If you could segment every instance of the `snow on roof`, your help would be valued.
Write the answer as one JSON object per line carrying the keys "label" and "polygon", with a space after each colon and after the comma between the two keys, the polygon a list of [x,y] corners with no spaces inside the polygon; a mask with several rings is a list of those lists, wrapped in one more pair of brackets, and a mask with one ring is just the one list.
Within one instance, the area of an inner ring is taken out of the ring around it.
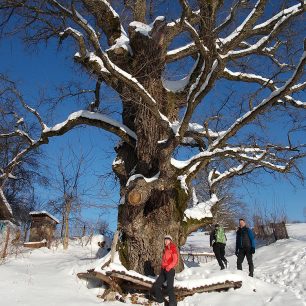
{"label": "snow on roof", "polygon": [[193,201],[193,206],[190,208],[186,209],[184,213],[185,215],[185,222],[187,218],[200,220],[206,218],[211,218],[212,216],[211,210],[212,206],[216,204],[219,200],[216,194],[212,194],[211,198],[207,201],[198,203],[195,204]]}
{"label": "snow on roof", "polygon": [[60,223],[58,219],[46,211],[33,211],[28,214],[33,215],[46,215],[48,216],[55,221],[55,222]]}

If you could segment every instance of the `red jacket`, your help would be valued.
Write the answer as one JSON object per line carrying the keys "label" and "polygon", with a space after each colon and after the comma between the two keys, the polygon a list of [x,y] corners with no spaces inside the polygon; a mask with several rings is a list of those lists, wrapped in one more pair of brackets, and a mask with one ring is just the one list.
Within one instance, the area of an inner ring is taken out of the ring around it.
{"label": "red jacket", "polygon": [[174,243],[170,242],[170,244],[164,248],[162,259],[162,263],[161,267],[167,271],[168,272],[178,264],[178,254],[177,249]]}

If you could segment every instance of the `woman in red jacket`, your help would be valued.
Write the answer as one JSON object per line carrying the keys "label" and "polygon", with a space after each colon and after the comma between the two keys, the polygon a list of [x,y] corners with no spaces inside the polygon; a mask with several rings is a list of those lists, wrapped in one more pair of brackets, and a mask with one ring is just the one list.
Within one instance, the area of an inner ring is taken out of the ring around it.
{"label": "woman in red jacket", "polygon": [[177,304],[176,298],[174,292],[174,281],[175,271],[174,269],[178,263],[178,254],[176,245],[174,244],[170,235],[166,235],[164,238],[164,245],[165,245],[162,258],[161,271],[159,275],[152,288],[153,293],[155,298],[158,303],[163,303],[162,287],[163,283],[167,280],[167,290],[169,298],[169,306],[176,306]]}

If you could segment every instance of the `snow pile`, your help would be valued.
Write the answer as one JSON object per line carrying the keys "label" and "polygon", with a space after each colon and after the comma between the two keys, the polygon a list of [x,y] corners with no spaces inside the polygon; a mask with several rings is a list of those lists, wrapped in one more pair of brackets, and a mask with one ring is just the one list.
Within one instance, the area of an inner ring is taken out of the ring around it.
{"label": "snow pile", "polygon": [[141,33],[142,35],[150,37],[150,33],[152,30],[156,21],[162,21],[166,18],[163,16],[158,16],[152,23],[148,25],[141,22],[135,21],[132,22],[128,25],[131,27],[135,28],[135,30],[133,31]]}
{"label": "snow pile", "polygon": [[207,201],[203,202],[199,202],[196,195],[195,190],[194,188],[193,190],[193,206],[185,210],[185,221],[187,217],[188,218],[200,220],[204,218],[211,218],[212,216],[211,210],[212,206],[216,204],[219,200],[216,194],[212,194],[211,198]]}
{"label": "snow pile", "polygon": [[[254,258],[255,269],[254,278],[248,277],[248,268],[246,260],[243,264],[243,271],[236,271],[236,255],[230,255],[234,253],[235,231],[227,233],[227,243],[226,254],[230,267],[226,270],[220,271],[216,260],[206,263],[193,263],[193,267],[187,268],[182,272],[177,274],[175,279],[176,285],[195,287],[198,283],[213,282],[229,279],[242,280],[242,288],[235,290],[231,289],[227,292],[216,292],[197,294],[186,298],[177,304],[180,306],[222,305],[231,306],[236,306],[244,303],[250,306],[279,305],[300,306],[306,305],[305,265],[306,243],[306,224],[293,224],[288,226],[288,234],[293,238],[282,240],[268,246],[257,249]],[[67,252],[60,247],[49,249],[45,248],[30,250],[24,250],[19,256],[10,257],[0,265],[0,275],[5,281],[0,282],[1,305],[52,306],[56,305],[75,306],[103,305],[114,306],[123,305],[119,302],[102,302],[97,296],[103,294],[104,288],[94,288],[92,284],[78,279],[76,274],[95,267],[102,272],[101,267],[110,257],[109,253],[105,258],[97,258],[97,243],[104,238],[100,237],[92,237],[91,243],[86,244],[88,237],[82,240],[76,239],[71,241]],[[204,233],[193,233],[187,240],[186,246],[195,250],[201,249],[211,251],[209,247],[209,236]],[[116,256],[114,262],[109,268],[123,268]],[[131,270],[126,273],[136,273]],[[128,301],[125,305],[132,305]]]}

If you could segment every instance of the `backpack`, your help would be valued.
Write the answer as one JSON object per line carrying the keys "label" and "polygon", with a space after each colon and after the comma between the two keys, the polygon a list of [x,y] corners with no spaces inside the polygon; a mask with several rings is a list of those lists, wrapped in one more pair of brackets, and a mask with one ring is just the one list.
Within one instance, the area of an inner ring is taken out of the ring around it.
{"label": "backpack", "polygon": [[216,241],[217,242],[221,243],[226,244],[226,240],[227,240],[225,235],[224,228],[221,226],[220,226],[216,229],[215,233]]}

